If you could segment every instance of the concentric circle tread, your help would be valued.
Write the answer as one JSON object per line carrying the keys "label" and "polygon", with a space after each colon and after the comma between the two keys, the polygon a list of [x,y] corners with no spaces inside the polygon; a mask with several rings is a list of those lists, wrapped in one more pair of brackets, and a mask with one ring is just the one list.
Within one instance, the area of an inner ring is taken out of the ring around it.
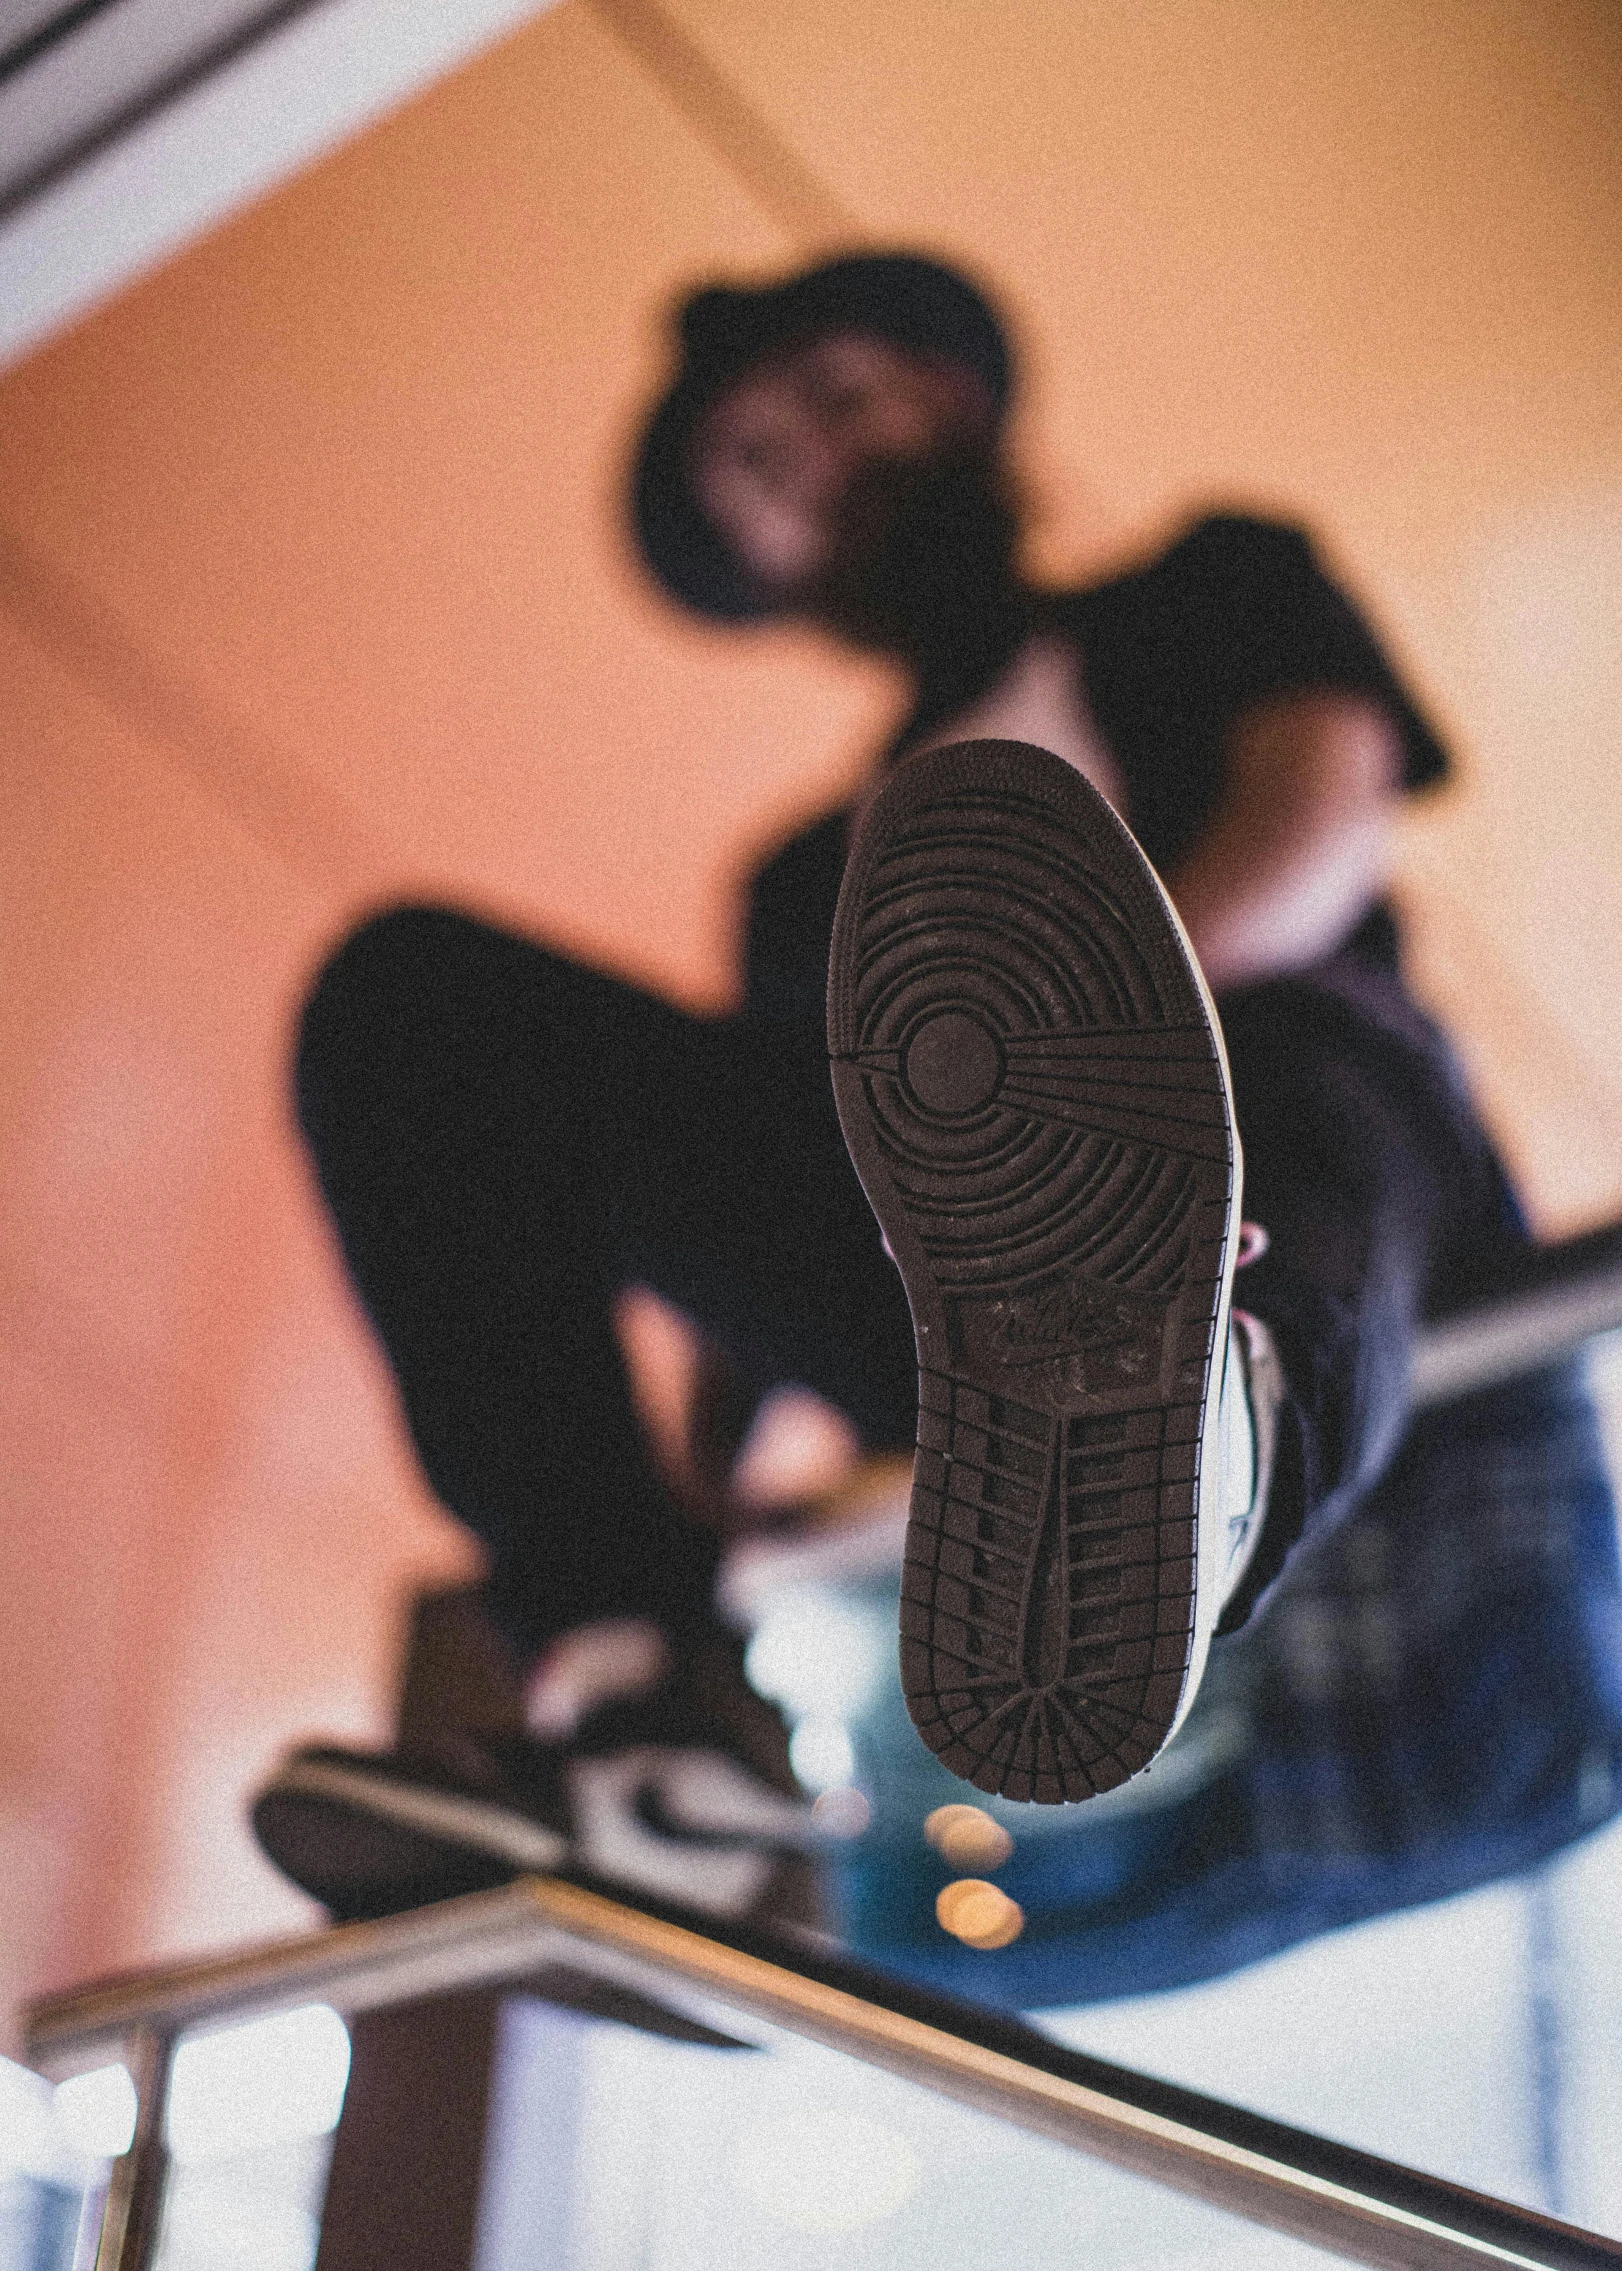
{"label": "concentric circle tread", "polygon": [[1175,1720],[1194,1649],[1199,1460],[1236,1203],[1236,1156],[1225,1062],[1201,982],[1152,870],[1104,801],[1061,761],[1020,744],[977,743],[911,760],[894,773],[869,813],[844,882],[830,968],[829,1029],[836,1095],[851,1155],[903,1272],[921,1361],[919,1438],[902,1605],[902,1679],[916,1726],[945,1764],[982,1789],[1044,1802],[1085,1797],[1118,1784],[1152,1757]]}

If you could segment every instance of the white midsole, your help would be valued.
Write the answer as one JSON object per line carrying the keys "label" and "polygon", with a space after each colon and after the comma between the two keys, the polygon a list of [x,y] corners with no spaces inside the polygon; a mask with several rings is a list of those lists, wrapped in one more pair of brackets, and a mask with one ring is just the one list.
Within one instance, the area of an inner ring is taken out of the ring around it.
{"label": "white midsole", "polygon": [[499,1859],[525,1870],[549,1871],[563,1864],[569,1844],[560,1833],[474,1798],[401,1784],[366,1769],[322,1761],[295,1761],[280,1769],[269,1795],[304,1796],[332,1800],[383,1820]]}
{"label": "white midsole", "polygon": [[1219,1299],[1213,1330],[1210,1377],[1204,1407],[1200,1458],[1194,1493],[1196,1571],[1194,1632],[1180,1702],[1165,1739],[1168,1743],[1182,1725],[1194,1703],[1203,1676],[1214,1631],[1225,1602],[1228,1547],[1227,1525],[1215,1519],[1205,1520],[1201,1503],[1205,1488],[1218,1477],[1217,1435],[1228,1354],[1229,1324],[1243,1200],[1243,1154],[1234,1106],[1231,1072],[1219,1013],[1198,957],[1174,905],[1151,862],[1144,861],[1195,980],[1216,1045],[1233,1151],[1233,1168]]}
{"label": "white midsole", "polygon": [[740,1917],[757,1902],[778,1861],[776,1853],[751,1844],[724,1850],[691,1845],[650,1832],[634,1815],[633,1796],[648,1774],[649,1751],[606,1760],[577,1760],[571,1770],[572,1799],[580,1821],[580,1835],[572,1844],[561,1833],[474,1798],[401,1784],[360,1766],[313,1760],[292,1761],[276,1776],[271,1795],[316,1797],[535,1874],[552,1872],[572,1857],[597,1873],[659,1897],[676,1899],[720,1917]]}

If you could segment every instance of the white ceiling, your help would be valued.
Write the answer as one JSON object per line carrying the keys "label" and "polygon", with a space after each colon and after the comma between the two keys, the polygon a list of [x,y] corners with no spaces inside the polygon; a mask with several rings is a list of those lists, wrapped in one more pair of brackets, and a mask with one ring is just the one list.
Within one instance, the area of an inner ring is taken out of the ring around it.
{"label": "white ceiling", "polygon": [[0,56],[53,19],[74,12],[63,0],[0,0]]}
{"label": "white ceiling", "polygon": [[[0,364],[14,360],[151,266],[547,6],[552,0],[285,0],[113,0],[0,84]],[[58,11],[36,0],[0,0],[0,43]]]}

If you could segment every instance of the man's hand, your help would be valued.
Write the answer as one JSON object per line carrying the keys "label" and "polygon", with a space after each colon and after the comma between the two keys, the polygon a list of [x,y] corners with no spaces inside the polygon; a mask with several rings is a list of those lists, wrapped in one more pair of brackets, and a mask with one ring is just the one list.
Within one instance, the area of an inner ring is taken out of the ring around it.
{"label": "man's hand", "polygon": [[1400,778],[1400,740],[1390,714],[1375,700],[1343,693],[1295,693],[1256,705],[1239,717],[1230,740],[1226,791],[1207,829],[1166,883],[1214,992],[1306,966],[1336,946],[1378,897],[1388,875]]}

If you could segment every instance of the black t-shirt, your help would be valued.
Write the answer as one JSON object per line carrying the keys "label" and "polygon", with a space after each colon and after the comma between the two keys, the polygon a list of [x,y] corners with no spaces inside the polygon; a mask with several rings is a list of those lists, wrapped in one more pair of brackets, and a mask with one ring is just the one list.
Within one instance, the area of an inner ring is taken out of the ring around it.
{"label": "black t-shirt", "polygon": [[[1244,709],[1273,695],[1320,690],[1372,695],[1387,707],[1403,737],[1405,789],[1417,790],[1446,777],[1447,756],[1361,616],[1320,567],[1307,536],[1294,527],[1226,514],[1204,518],[1148,564],[1089,589],[1035,598],[1030,613],[1009,626],[1002,650],[976,659],[973,683],[950,671],[922,687],[916,707],[885,754],[894,757],[985,692],[1032,633],[1057,631],[1077,642],[1091,715],[1126,780],[1129,824],[1156,869],[1167,872],[1201,834],[1222,793],[1229,731]],[[821,1018],[833,915],[847,851],[848,813],[842,808],[794,837],[758,871],[751,886],[746,945],[746,1008],[763,1015]],[[1357,934],[1381,960],[1394,953],[1394,931],[1382,909]]]}

